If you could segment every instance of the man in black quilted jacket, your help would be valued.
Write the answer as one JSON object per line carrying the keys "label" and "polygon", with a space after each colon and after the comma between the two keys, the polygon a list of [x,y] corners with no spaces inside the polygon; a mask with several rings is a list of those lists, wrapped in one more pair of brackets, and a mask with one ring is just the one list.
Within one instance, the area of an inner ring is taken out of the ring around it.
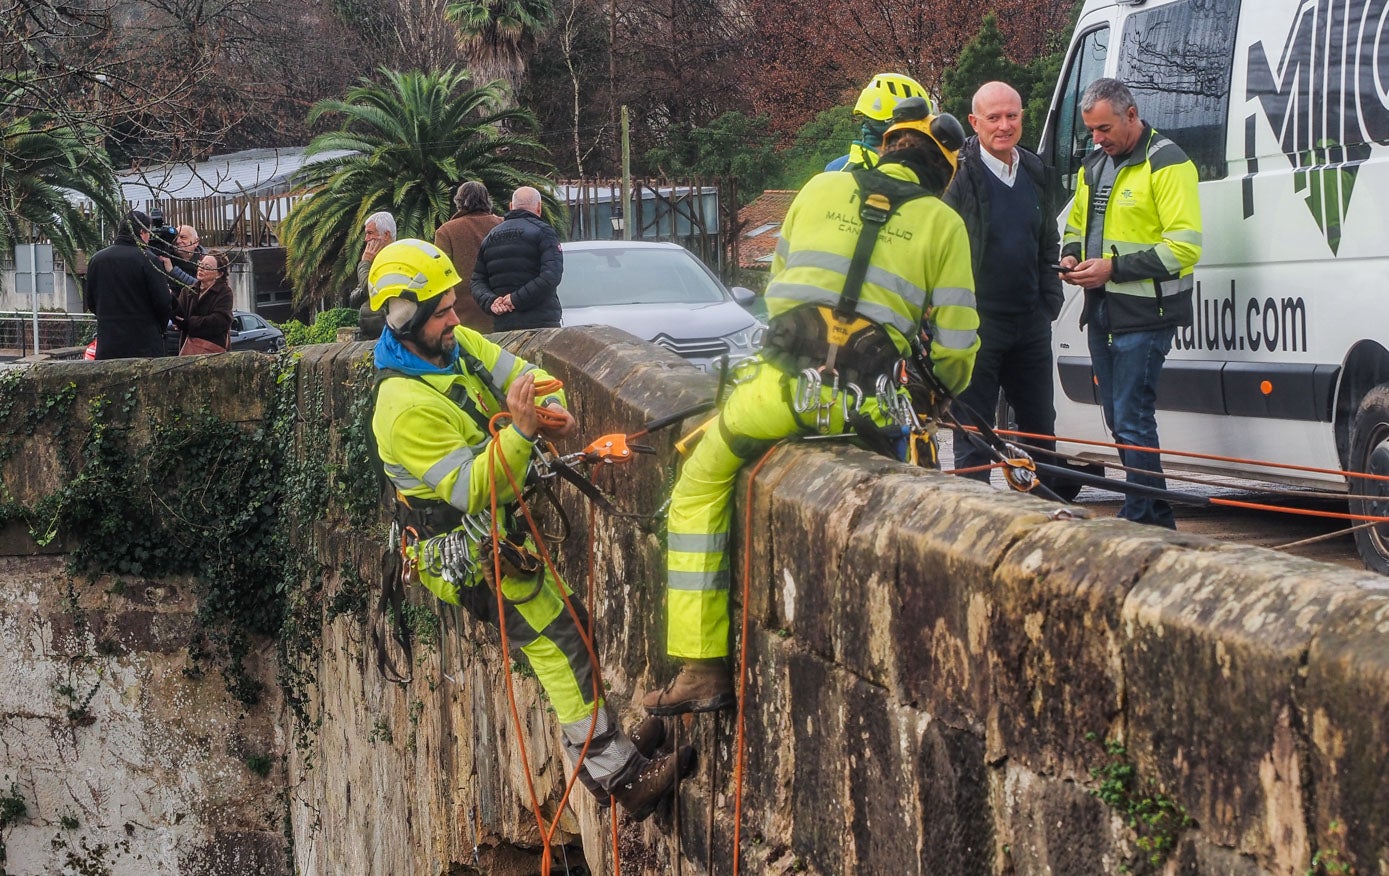
{"label": "man in black quilted jacket", "polygon": [[472,295],[482,309],[494,315],[494,331],[557,327],[561,325],[561,307],[556,291],[563,273],[563,258],[557,233],[541,216],[541,196],[534,187],[521,187],[514,192],[509,210],[502,223],[491,230],[482,241],[471,279]]}

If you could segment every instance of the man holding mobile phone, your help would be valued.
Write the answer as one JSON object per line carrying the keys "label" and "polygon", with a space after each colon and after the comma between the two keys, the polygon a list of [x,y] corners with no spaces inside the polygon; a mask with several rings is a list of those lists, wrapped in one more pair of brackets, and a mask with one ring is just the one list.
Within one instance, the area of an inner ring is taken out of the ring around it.
{"label": "man holding mobile phone", "polygon": [[[1201,254],[1202,230],[1196,166],[1178,145],[1141,120],[1131,91],[1117,79],[1103,78],[1089,85],[1080,100],[1081,116],[1097,147],[1082,163],[1073,205],[1067,221],[1061,264],[1070,270],[1067,280],[1086,289],[1080,326],[1087,328],[1087,340],[1105,417],[1116,443],[1130,447],[1159,448],[1156,414],[1158,380],[1177,328],[1191,325],[1195,266]],[[1162,489],[1167,487],[1159,454],[1130,448],[1119,452],[1129,483]],[[1118,517],[1175,529],[1175,517],[1167,500],[1129,493]]]}
{"label": "man holding mobile phone", "polygon": [[[971,242],[981,345],[969,387],[959,394],[955,411],[963,424],[980,423],[993,427],[1000,389],[1015,413],[1019,431],[1048,435],[1055,431],[1051,323],[1061,311],[1063,294],[1058,272],[1059,233],[1054,219],[1057,209],[1049,197],[1042,162],[1035,154],[1017,145],[1023,129],[1021,96],[1004,82],[988,82],[974,94],[969,121],[976,133],[959,152],[959,171],[942,198],[962,216]],[[965,434],[957,433],[953,442],[956,469],[978,468],[994,461],[987,452],[976,447]],[[966,476],[988,483],[992,471],[986,468]],[[1053,450],[1055,441],[1027,438],[1027,443]]]}

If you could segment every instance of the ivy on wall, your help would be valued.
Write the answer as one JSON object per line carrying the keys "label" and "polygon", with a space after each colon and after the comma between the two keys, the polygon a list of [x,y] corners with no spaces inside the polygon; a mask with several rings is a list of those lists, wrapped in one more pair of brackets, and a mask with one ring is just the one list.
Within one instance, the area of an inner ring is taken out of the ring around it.
{"label": "ivy on wall", "polygon": [[112,574],[153,578],[188,575],[194,583],[202,635],[188,646],[195,675],[208,663],[217,663],[231,693],[247,706],[258,701],[263,690],[244,664],[257,637],[275,636],[281,657],[280,680],[289,704],[309,732],[313,726],[306,709],[323,618],[323,570],[311,528],[328,515],[330,498],[338,500],[351,525],[366,526],[379,518],[379,489],[368,449],[370,360],[366,356],[353,367],[351,416],[335,447],[321,384],[299,379],[294,352],[277,357],[272,370],[274,388],[263,422],[239,425],[217,417],[207,409],[145,410],[134,387],[117,397],[97,396],[76,412],[77,387],[72,382],[55,391],[39,390],[17,370],[0,375],[0,465],[29,437],[53,435],[62,467],[60,488],[29,505],[22,504],[0,485],[0,525],[20,520],[41,546],[62,535],[72,574]]}

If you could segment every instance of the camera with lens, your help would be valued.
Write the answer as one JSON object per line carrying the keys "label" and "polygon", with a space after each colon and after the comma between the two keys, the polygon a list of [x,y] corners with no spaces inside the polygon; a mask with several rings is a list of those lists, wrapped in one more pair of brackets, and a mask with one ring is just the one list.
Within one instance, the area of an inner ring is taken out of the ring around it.
{"label": "camera with lens", "polygon": [[161,207],[156,206],[151,209],[149,214],[151,223],[151,235],[148,246],[155,255],[173,258],[176,254],[176,242],[178,231],[176,227],[167,224]]}

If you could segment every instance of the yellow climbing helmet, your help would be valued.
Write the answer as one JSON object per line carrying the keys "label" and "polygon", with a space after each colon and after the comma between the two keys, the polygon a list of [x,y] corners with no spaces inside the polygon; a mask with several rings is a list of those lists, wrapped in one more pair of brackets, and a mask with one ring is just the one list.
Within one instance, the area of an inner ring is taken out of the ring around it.
{"label": "yellow climbing helmet", "polygon": [[861,93],[853,109],[855,115],[878,121],[886,121],[892,118],[893,110],[899,101],[912,97],[919,97],[927,101],[928,107],[931,106],[924,87],[908,76],[894,73],[879,73],[874,76],[868,85]]}
{"label": "yellow climbing helmet", "polygon": [[390,243],[379,251],[373,261],[368,277],[370,292],[370,303],[373,310],[380,310],[391,298],[401,297],[416,304],[435,298],[460,283],[460,278],[449,257],[433,244],[423,240],[408,238]]}
{"label": "yellow climbing helmet", "polygon": [[406,238],[392,243],[381,249],[374,258],[368,277],[371,309],[384,312],[387,326],[402,340],[416,338],[438,306],[420,306],[437,298],[460,282],[460,278],[449,257],[433,244],[423,240]]}
{"label": "yellow climbing helmet", "polygon": [[963,128],[955,117],[948,113],[933,114],[929,101],[919,97],[912,97],[899,102],[894,109],[892,116],[892,124],[883,135],[884,146],[890,143],[895,132],[911,130],[925,134],[940,150],[946,158],[953,174],[957,167],[957,152],[964,144],[966,137]]}

